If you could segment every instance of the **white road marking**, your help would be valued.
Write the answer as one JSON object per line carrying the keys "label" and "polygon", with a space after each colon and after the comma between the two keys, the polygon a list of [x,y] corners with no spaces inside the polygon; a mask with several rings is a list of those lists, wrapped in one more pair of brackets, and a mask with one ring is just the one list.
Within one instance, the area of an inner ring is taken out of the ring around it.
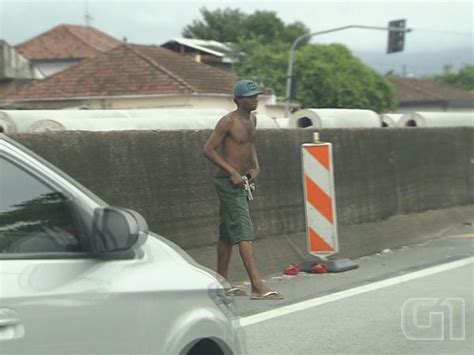
{"label": "white road marking", "polygon": [[[464,259],[439,265],[403,275],[394,277],[380,281],[346,290],[332,294],[304,301],[286,306],[276,309],[245,317],[239,319],[240,326],[244,327],[262,322],[275,318],[317,306],[343,299],[394,285],[439,273],[472,264],[474,263],[474,257],[470,257]],[[264,301],[268,303],[273,301]]]}

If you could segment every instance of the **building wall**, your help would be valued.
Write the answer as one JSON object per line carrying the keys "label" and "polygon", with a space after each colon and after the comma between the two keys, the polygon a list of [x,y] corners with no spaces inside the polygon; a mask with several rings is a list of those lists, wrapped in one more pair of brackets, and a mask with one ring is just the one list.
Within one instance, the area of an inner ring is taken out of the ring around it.
{"label": "building wall", "polygon": [[0,41],[0,80],[21,79],[41,79],[45,77],[32,63],[22,56],[13,48],[6,43],[7,42]]}
{"label": "building wall", "polygon": [[397,110],[396,112],[399,113],[406,114],[404,113],[419,112],[427,112],[425,111],[434,112],[445,112],[446,110],[445,106],[439,105],[414,105],[406,106],[400,105]]}
{"label": "building wall", "polygon": [[450,102],[448,101],[444,103],[423,104],[415,105],[417,104],[410,105],[404,104],[400,104],[396,112],[399,113],[422,112],[470,112],[474,111],[474,106],[472,102]]}
{"label": "building wall", "polygon": [[[231,111],[237,107],[233,101],[233,95],[222,95],[166,95],[158,96],[124,97],[86,98],[75,98],[68,100],[53,100],[21,101],[17,102],[17,106],[30,109],[53,109],[76,108],[101,109],[127,109],[150,108],[185,108],[208,109],[223,109]],[[270,95],[262,95],[259,99],[258,113],[272,117],[284,117],[284,106],[273,106],[274,96]]]}

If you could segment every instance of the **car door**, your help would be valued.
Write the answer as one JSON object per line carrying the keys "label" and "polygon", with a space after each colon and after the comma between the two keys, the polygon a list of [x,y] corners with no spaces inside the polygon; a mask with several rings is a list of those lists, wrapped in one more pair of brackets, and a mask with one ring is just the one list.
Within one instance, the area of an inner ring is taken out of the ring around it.
{"label": "car door", "polygon": [[32,353],[63,353],[78,352],[92,353],[115,352],[139,353],[145,350],[135,304],[131,295],[117,291],[115,286],[122,269],[134,261],[126,260],[102,260],[91,254],[88,242],[90,226],[94,204],[72,188],[70,182],[66,181],[29,157],[23,159],[26,154],[10,147],[10,151],[6,153],[0,149],[0,352],[9,353],[23,352]]}

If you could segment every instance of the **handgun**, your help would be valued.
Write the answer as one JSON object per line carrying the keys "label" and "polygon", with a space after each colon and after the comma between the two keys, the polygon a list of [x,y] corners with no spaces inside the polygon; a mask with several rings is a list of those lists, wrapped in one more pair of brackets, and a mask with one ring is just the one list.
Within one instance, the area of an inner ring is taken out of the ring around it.
{"label": "handgun", "polygon": [[244,189],[247,195],[247,200],[249,200],[249,201],[254,199],[252,190],[253,192],[255,189],[255,184],[254,182],[250,183],[251,177],[251,176],[252,175],[248,174],[242,177],[242,178],[244,182]]}

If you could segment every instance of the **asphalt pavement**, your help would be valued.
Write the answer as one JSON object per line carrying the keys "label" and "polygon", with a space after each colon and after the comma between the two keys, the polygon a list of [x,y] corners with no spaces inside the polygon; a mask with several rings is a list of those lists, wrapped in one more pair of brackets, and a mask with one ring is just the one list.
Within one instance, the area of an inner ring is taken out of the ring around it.
{"label": "asphalt pavement", "polygon": [[[387,353],[453,353],[474,354],[473,324],[474,296],[474,228],[470,225],[462,225],[446,231],[442,231],[431,240],[393,250],[384,250],[377,254],[353,260],[359,265],[358,269],[340,273],[312,274],[301,273],[295,276],[270,275],[265,279],[268,285],[282,293],[286,297],[279,301],[257,301],[244,297],[236,297],[236,306],[249,354],[294,354]],[[248,290],[249,284],[240,285]]]}

